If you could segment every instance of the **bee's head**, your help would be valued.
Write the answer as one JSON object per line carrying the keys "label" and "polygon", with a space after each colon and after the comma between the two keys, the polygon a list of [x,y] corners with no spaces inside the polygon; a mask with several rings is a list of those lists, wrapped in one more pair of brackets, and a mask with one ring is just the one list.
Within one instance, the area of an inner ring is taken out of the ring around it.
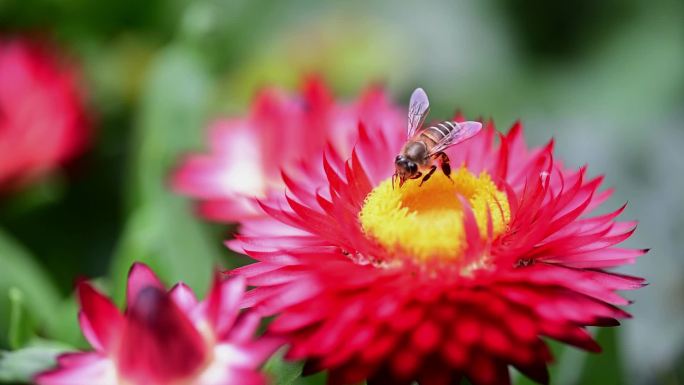
{"label": "bee's head", "polygon": [[399,154],[395,159],[395,174],[399,179],[399,187],[401,187],[407,179],[409,179],[418,173],[418,165],[403,155]]}

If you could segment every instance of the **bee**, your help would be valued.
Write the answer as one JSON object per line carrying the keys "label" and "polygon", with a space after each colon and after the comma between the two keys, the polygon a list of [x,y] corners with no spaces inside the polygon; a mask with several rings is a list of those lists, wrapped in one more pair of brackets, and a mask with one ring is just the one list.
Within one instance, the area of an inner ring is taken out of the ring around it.
{"label": "bee", "polygon": [[422,178],[420,186],[428,180],[433,175],[437,168],[436,161],[444,174],[450,178],[451,170],[448,157],[444,152],[447,148],[462,142],[476,135],[482,128],[482,123],[471,121],[459,122],[447,120],[425,128],[423,124],[429,112],[429,102],[426,92],[421,88],[416,88],[411,96],[408,113],[408,125],[407,140],[400,153],[395,159],[395,172],[392,179],[392,186],[398,177],[400,188],[406,180]]}

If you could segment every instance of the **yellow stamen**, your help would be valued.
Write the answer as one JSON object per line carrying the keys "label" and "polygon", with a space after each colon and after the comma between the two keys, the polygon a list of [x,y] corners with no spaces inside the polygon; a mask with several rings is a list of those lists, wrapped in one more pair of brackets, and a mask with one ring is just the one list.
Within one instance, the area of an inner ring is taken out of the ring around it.
{"label": "yellow stamen", "polygon": [[393,189],[391,178],[382,182],[367,196],[359,217],[364,232],[387,249],[390,253],[408,255],[420,261],[424,261],[434,258],[458,259],[465,248],[464,216],[458,195],[462,196],[469,202],[477,222],[480,234],[483,238],[487,237],[488,209],[491,216],[493,236],[497,236],[505,230],[510,218],[510,211],[506,194],[496,188],[489,175],[484,171],[477,177],[469,172],[464,166],[452,174],[452,181],[439,171],[429,180],[419,187],[420,179],[407,181],[400,189],[396,184]]}

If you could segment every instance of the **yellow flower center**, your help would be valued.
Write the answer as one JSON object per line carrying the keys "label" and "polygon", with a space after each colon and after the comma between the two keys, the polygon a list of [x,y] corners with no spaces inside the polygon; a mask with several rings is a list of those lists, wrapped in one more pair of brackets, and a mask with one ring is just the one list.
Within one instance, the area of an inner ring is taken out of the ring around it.
{"label": "yellow flower center", "polygon": [[420,187],[420,179],[409,180],[399,189],[398,184],[393,187],[391,179],[385,180],[369,193],[359,214],[360,223],[366,235],[375,240],[391,253],[398,255],[407,255],[419,261],[425,261],[435,258],[457,260],[466,247],[463,208],[458,196],[460,195],[469,202],[478,225],[480,236],[487,238],[488,211],[491,217],[492,227],[494,237],[505,231],[510,218],[510,211],[506,194],[496,188],[489,175],[484,171],[478,176],[473,175],[464,166],[452,174],[451,180],[438,171]]}

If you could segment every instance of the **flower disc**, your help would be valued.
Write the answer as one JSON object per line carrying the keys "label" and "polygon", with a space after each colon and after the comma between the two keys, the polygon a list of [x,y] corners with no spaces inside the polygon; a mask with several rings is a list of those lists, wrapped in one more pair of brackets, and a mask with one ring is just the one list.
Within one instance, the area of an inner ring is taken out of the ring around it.
{"label": "flower disc", "polygon": [[421,185],[420,179],[407,181],[401,188],[392,185],[392,179],[383,181],[369,193],[359,214],[361,225],[366,235],[376,240],[386,249],[394,253],[411,256],[419,260],[428,260],[433,258],[458,259],[466,245],[461,197],[469,203],[476,217],[481,236],[486,239],[488,219],[491,218],[493,236],[497,236],[506,229],[510,213],[505,193],[498,190],[487,173],[483,172],[477,178],[463,166],[449,178],[440,172]]}

